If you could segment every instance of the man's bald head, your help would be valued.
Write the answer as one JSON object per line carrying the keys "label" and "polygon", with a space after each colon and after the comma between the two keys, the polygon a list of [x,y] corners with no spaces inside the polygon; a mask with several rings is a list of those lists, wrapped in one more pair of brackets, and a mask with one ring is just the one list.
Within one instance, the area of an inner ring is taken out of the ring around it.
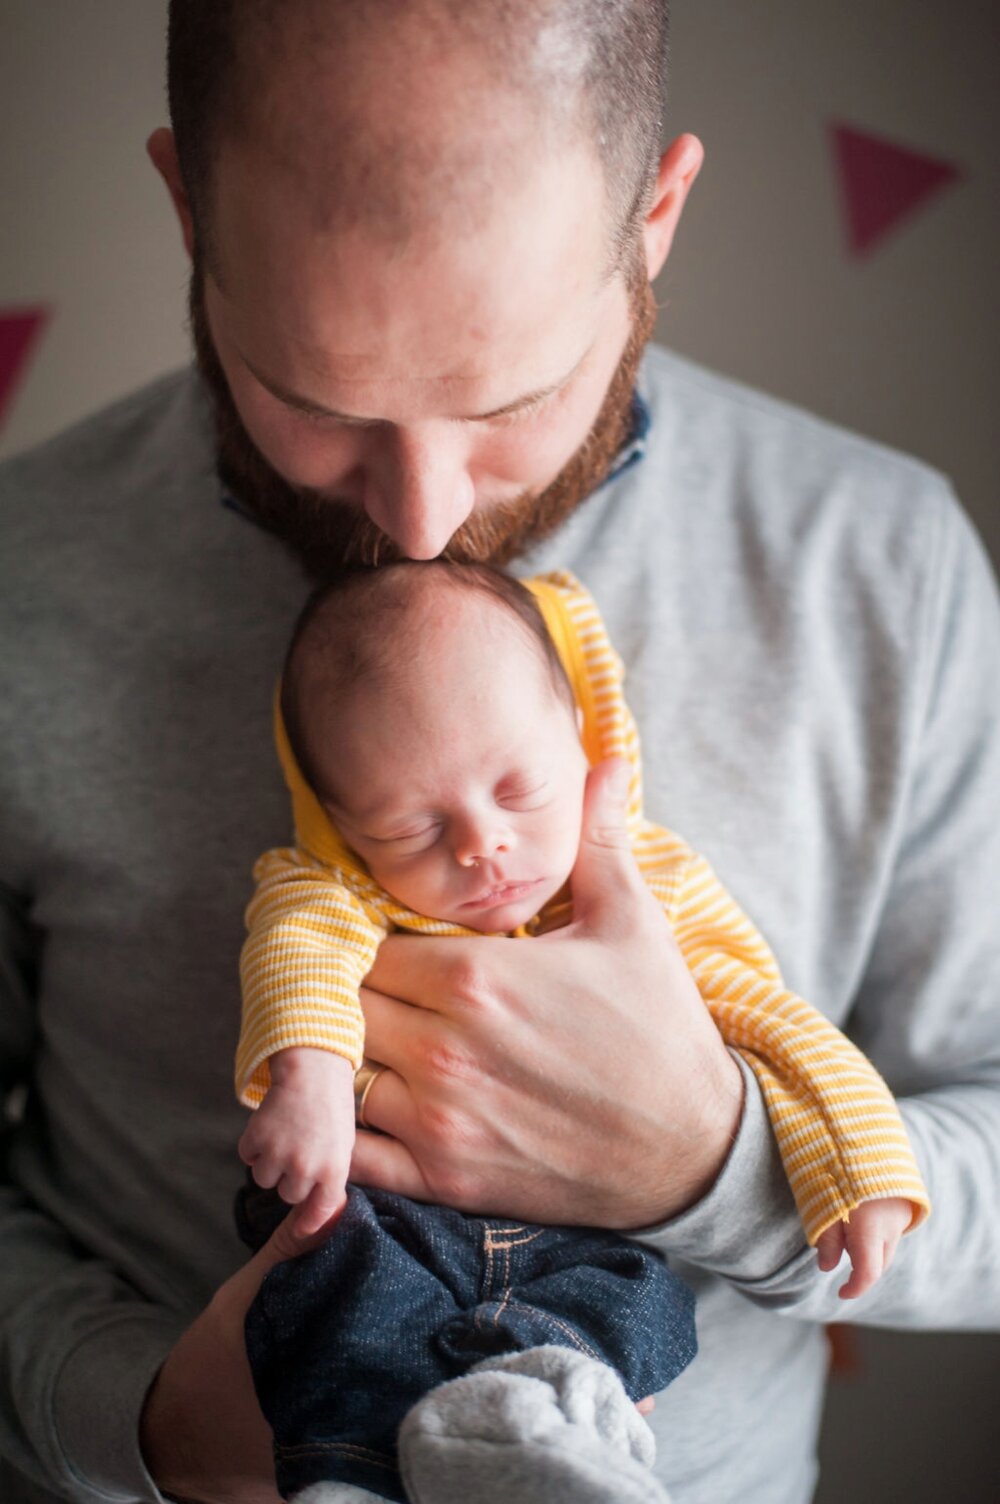
{"label": "man's bald head", "polygon": [[667,0],[383,0],[170,0],[168,74],[170,108],[180,165],[201,246],[211,255],[212,176],[223,147],[236,142],[300,183],[321,228],[362,228],[391,239],[406,239],[453,224],[476,223],[531,151],[585,145],[601,163],[607,190],[612,267],[638,228],[655,178],[665,81]]}

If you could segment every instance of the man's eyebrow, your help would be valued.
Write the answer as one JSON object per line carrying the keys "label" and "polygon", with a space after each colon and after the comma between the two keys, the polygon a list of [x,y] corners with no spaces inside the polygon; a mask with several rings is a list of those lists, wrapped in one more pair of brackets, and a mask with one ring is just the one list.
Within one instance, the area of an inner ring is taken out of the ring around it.
{"label": "man's eyebrow", "polygon": [[[308,415],[361,426],[379,423],[385,420],[347,413],[319,404],[308,398],[293,392],[267,377],[240,353],[240,359],[258,383],[284,405]],[[571,381],[590,353],[592,345],[588,344],[569,372],[559,380],[521,396],[499,407],[483,413],[461,417],[452,421],[467,423],[488,421],[532,408],[560,391]]]}

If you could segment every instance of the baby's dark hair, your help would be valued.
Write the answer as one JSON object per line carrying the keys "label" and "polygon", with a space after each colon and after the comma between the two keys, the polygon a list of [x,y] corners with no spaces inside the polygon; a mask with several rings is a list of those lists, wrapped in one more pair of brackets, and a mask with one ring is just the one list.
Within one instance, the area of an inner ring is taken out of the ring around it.
{"label": "baby's dark hair", "polygon": [[416,603],[427,600],[429,591],[477,592],[504,607],[536,644],[556,690],[571,710],[576,709],[573,691],[535,596],[526,586],[499,568],[487,564],[405,560],[370,568],[356,568],[320,585],[309,598],[295,626],[282,670],[280,706],[288,741],[301,773],[317,795],[329,794],[320,775],[320,750],[310,738],[311,710],[319,693],[329,702],[345,696],[354,686],[374,676],[406,673],[406,663],[399,650],[400,638]]}

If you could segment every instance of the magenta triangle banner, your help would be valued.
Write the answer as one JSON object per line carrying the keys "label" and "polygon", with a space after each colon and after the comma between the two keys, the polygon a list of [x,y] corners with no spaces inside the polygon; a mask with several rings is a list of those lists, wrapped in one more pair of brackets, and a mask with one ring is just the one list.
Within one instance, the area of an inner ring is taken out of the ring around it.
{"label": "magenta triangle banner", "polygon": [[894,230],[943,189],[962,178],[963,174],[955,164],[857,130],[844,124],[831,123],[830,130],[839,177],[849,248],[855,256],[867,255],[878,246],[890,231]]}
{"label": "magenta triangle banner", "polygon": [[0,308],[0,426],[3,426],[14,391],[27,369],[36,341],[48,320],[48,308]]}
{"label": "magenta triangle banner", "polygon": [[37,340],[49,316],[49,309],[42,307],[34,308],[0,309],[0,426],[4,420],[15,389],[25,372]]}

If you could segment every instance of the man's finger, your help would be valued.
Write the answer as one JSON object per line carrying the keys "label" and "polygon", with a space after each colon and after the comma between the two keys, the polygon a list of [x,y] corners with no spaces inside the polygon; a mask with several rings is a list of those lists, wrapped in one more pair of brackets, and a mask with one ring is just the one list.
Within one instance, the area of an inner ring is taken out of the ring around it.
{"label": "man's finger", "polygon": [[633,903],[637,893],[645,890],[632,850],[627,821],[627,806],[631,776],[630,764],[623,757],[607,760],[590,770],[586,786],[580,848],[571,878],[575,923],[593,923],[597,915],[621,909],[623,903]]}
{"label": "man's finger", "polygon": [[[460,976],[463,964],[477,965],[482,959],[478,949],[481,941],[463,937],[397,935],[386,936],[379,947],[373,967],[365,979],[365,986],[401,1007],[408,1003],[432,1011],[446,1011],[454,989],[456,976]],[[491,944],[503,944],[499,939]]]}
{"label": "man's finger", "polygon": [[409,1149],[400,1141],[385,1135],[358,1130],[352,1160],[350,1178],[360,1185],[391,1191],[419,1201],[433,1200],[426,1181]]}
{"label": "man's finger", "polygon": [[248,1309],[264,1278],[277,1264],[311,1251],[322,1244],[330,1231],[329,1226],[306,1237],[298,1228],[292,1208],[268,1240],[230,1279],[225,1287],[235,1298],[242,1299]]}
{"label": "man's finger", "polygon": [[400,1075],[386,1063],[384,1068],[378,1070],[368,1085],[364,1100],[364,1122],[358,1124],[359,1130],[374,1129],[381,1133],[410,1140],[414,1135],[416,1128],[416,1114],[410,1089]]}
{"label": "man's finger", "polygon": [[330,1232],[346,1203],[346,1190],[341,1190],[338,1196],[321,1184],[317,1184],[307,1198],[293,1213],[293,1231],[296,1238],[305,1239],[321,1232]]}
{"label": "man's finger", "polygon": [[424,1008],[405,1004],[365,985],[361,990],[360,996],[365,1022],[365,1043],[368,1056],[400,1073],[404,1071],[408,1062],[418,1060],[422,1057],[428,1032],[428,1018]]}

